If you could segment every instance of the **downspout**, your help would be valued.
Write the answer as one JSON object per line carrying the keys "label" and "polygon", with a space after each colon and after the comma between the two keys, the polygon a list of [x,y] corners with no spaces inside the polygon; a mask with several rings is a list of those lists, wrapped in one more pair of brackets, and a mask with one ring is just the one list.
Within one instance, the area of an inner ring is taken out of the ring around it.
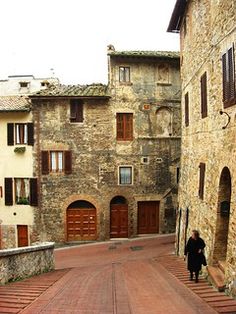
{"label": "downspout", "polygon": [[179,208],[178,215],[178,224],[177,239],[177,243],[176,254],[179,255],[180,238],[180,232],[181,224],[182,210],[183,209]]}
{"label": "downspout", "polygon": [[184,241],[186,247],[187,239],[187,235],[189,220],[189,209],[187,206],[186,210],[186,214],[185,227],[185,236]]}

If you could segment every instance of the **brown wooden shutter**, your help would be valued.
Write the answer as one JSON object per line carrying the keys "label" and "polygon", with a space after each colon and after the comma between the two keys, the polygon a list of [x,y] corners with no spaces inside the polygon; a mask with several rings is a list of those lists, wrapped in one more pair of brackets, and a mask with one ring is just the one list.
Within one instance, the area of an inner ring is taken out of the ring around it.
{"label": "brown wooden shutter", "polygon": [[124,115],[120,113],[117,113],[116,116],[117,133],[117,140],[123,140],[124,138]]}
{"label": "brown wooden shutter", "polygon": [[205,170],[206,166],[205,163],[200,163],[199,168],[199,198],[203,200],[204,196],[204,192],[205,176]]}
{"label": "brown wooden shutter", "polygon": [[49,152],[47,151],[42,151],[41,154],[41,164],[42,174],[46,174],[45,175],[49,173]]}
{"label": "brown wooden shutter", "polygon": [[72,122],[76,122],[76,107],[73,99],[72,101],[71,99],[70,104],[70,121]]}
{"label": "brown wooden shutter", "polygon": [[127,113],[129,114],[125,114],[125,123],[124,128],[125,128],[124,132],[125,134],[124,139],[127,140],[132,140],[133,138],[133,114],[131,113]]}
{"label": "brown wooden shutter", "polygon": [[82,101],[78,101],[77,104],[76,109],[77,107],[77,112],[76,114],[77,118],[77,122],[83,122],[83,103]]}
{"label": "brown wooden shutter", "polygon": [[188,127],[189,125],[189,95],[187,92],[185,95],[185,126]]}
{"label": "brown wooden shutter", "polygon": [[7,126],[7,143],[9,146],[13,146],[14,144],[14,124],[12,123],[8,123]]}
{"label": "brown wooden shutter", "polygon": [[202,118],[208,117],[207,116],[207,73],[205,72],[201,77],[201,114]]}
{"label": "brown wooden shutter", "polygon": [[72,172],[72,155],[71,151],[65,151],[64,154],[64,168],[65,174],[71,174]]}
{"label": "brown wooden shutter", "polygon": [[38,204],[38,191],[37,178],[30,178],[30,205],[33,206],[37,206]]}
{"label": "brown wooden shutter", "polygon": [[223,75],[222,79],[223,85],[223,102],[225,106],[227,103],[228,96],[227,79],[227,57],[226,52],[224,55],[223,53],[222,60],[222,69]]}
{"label": "brown wooden shutter", "polygon": [[5,205],[13,205],[13,179],[11,178],[5,178]]}
{"label": "brown wooden shutter", "polygon": [[228,91],[229,93],[228,98],[229,104],[233,104],[235,96],[235,75],[234,52],[234,47],[233,47],[228,50],[228,68],[229,84]]}
{"label": "brown wooden shutter", "polygon": [[27,139],[28,145],[29,145],[33,146],[34,144],[34,124],[32,123],[28,123],[27,126],[27,131],[28,141]]}

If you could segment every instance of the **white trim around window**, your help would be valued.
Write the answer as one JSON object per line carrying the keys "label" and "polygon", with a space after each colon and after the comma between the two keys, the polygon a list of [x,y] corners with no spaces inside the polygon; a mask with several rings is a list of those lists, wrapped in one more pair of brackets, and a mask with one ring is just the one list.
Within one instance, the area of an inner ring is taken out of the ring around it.
{"label": "white trim around window", "polygon": [[120,165],[122,166],[118,166],[118,185],[124,186],[128,186],[133,185],[134,179],[134,171],[133,166],[129,165]]}

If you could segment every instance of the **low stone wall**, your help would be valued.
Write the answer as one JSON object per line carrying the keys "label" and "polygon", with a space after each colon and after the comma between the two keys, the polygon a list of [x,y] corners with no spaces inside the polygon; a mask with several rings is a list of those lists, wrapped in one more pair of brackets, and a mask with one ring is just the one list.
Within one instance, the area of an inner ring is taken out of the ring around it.
{"label": "low stone wall", "polygon": [[55,268],[54,257],[54,243],[49,242],[47,243],[40,244],[33,246],[10,249],[0,250],[0,283],[4,284],[10,281],[13,281],[25,278],[34,275],[53,270]]}

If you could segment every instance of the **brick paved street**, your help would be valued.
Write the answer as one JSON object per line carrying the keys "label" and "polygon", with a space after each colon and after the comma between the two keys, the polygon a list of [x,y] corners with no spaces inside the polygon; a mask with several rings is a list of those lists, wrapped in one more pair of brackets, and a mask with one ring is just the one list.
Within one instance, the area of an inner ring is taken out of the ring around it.
{"label": "brick paved street", "polygon": [[[168,255],[173,252],[173,236],[161,236],[151,239],[143,239],[132,241],[112,241],[107,243],[68,248],[56,250],[56,265],[57,269],[71,268],[66,274],[50,287],[47,291],[37,298],[31,305],[26,308],[20,313],[68,313],[91,314],[99,313],[102,314],[126,314],[130,313],[139,314],[170,313],[217,313],[181,282],[168,272],[163,265],[165,258],[169,259]],[[157,261],[161,258],[161,264]]]}

